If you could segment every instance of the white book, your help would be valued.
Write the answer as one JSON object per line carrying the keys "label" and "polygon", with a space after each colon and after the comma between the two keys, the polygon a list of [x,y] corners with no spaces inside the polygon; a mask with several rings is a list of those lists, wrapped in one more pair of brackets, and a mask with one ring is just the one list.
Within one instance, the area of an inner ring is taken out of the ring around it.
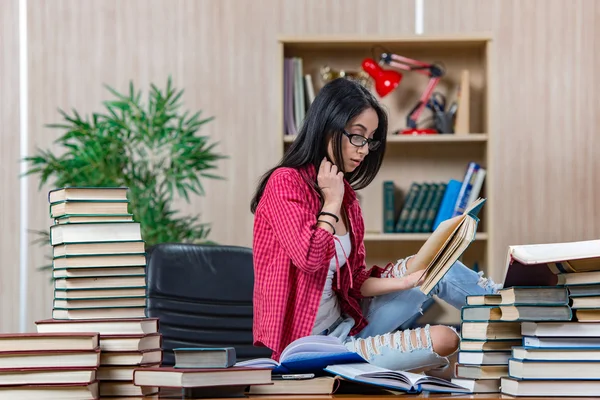
{"label": "white book", "polygon": [[52,246],[68,242],[73,243],[97,242],[112,241],[127,241],[142,240],[140,226],[140,222],[98,222],[94,223],[75,223],[54,225],[50,227],[50,240]]}
{"label": "white book", "polygon": [[500,379],[472,379],[452,378],[451,382],[466,388],[472,393],[496,393],[500,391]]}
{"label": "white book", "polygon": [[403,371],[396,371],[378,367],[368,363],[352,363],[348,364],[329,365],[324,370],[333,374],[352,381],[410,393],[419,393],[423,391],[438,392],[446,392],[467,393],[469,390],[461,386],[440,378]]}
{"label": "white book", "polygon": [[476,201],[480,194],[483,184],[487,172],[485,168],[481,168],[476,172],[475,176],[474,183],[473,181],[471,192],[468,199],[467,204],[471,204]]}
{"label": "white book", "polygon": [[545,396],[549,397],[564,396],[568,397],[579,396],[588,396],[597,397],[600,392],[600,381],[587,380],[522,380],[505,377],[501,378],[501,393],[513,396]]}

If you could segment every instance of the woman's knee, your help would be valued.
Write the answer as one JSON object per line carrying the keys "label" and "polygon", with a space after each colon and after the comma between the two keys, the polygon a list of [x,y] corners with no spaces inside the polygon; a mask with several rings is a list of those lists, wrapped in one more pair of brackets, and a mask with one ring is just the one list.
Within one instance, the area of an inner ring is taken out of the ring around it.
{"label": "woman's knee", "polygon": [[458,348],[460,340],[458,334],[451,328],[447,326],[439,325],[429,327],[430,334],[432,346],[433,350],[439,355],[443,357],[449,356],[455,352]]}

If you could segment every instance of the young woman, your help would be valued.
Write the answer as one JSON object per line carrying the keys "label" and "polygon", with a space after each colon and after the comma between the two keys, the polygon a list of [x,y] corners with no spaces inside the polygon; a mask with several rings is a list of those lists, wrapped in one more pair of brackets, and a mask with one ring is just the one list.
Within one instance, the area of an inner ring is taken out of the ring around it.
{"label": "young woman", "polygon": [[[255,215],[253,245],[255,278],[254,299],[254,345],[264,345],[273,351],[272,357],[277,360],[285,347],[295,339],[309,335],[332,335],[341,339],[351,351],[357,352],[370,363],[387,368],[399,370],[424,370],[448,365],[447,357],[457,350],[459,339],[455,331],[447,326],[427,326],[410,330],[404,326],[419,312],[421,306],[428,298],[418,287],[424,264],[417,255],[402,258],[384,268],[365,266],[364,223],[355,191],[365,187],[373,180],[381,166],[386,146],[387,115],[372,94],[358,83],[341,78],[325,85],[319,92],[307,113],[300,133],[279,164],[264,175],[252,200],[251,209]],[[457,262],[431,292],[457,308],[463,307],[467,295],[495,293],[497,289],[495,283]]]}

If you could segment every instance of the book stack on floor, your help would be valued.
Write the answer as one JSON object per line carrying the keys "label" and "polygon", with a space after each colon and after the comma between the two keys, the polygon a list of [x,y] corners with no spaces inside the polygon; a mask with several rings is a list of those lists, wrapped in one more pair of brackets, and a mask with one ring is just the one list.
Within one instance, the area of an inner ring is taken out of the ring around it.
{"label": "book stack on floor", "polygon": [[137,396],[157,392],[157,387],[141,388],[133,385],[133,370],[142,366],[155,366],[162,361],[161,336],[158,332],[158,320],[146,318],[146,265],[145,248],[141,233],[140,225],[128,211],[127,187],[69,187],[49,191],[50,215],[55,221],[50,228],[50,241],[53,253],[54,299],[51,320],[36,321],[38,332],[98,332],[101,352],[98,375],[100,395]]}
{"label": "book stack on floor", "polygon": [[79,333],[70,333],[66,334],[56,333],[40,334],[36,333],[14,334],[0,334],[0,399],[97,399],[99,395],[97,374],[100,358],[99,340],[97,332]]}
{"label": "book stack on floor", "polygon": [[515,396],[588,396],[597,397],[600,392],[600,324],[598,316],[598,309],[600,258],[600,240],[589,241],[513,246],[509,250],[510,267],[507,273],[507,280],[511,282],[526,281],[531,285],[547,285],[547,289],[564,290],[568,295],[573,313],[573,321],[540,321],[524,322],[522,326],[523,346],[513,348],[512,356],[509,362],[509,376],[501,379],[502,393]]}
{"label": "book stack on floor", "polygon": [[174,367],[164,366],[158,366],[134,370],[134,384],[141,387],[154,386],[161,388],[175,390],[184,398],[209,397],[243,397],[247,387],[255,385],[266,385],[271,384],[271,368],[258,367],[236,366],[237,358],[235,348],[231,347],[219,348],[177,348],[173,350],[175,357],[175,363]]}

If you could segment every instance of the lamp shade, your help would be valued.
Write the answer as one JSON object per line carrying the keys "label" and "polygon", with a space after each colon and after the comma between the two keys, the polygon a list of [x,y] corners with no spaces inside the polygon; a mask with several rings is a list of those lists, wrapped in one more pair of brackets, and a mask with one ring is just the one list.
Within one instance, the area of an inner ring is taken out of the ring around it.
{"label": "lamp shade", "polygon": [[366,58],[362,63],[363,68],[373,79],[375,83],[375,88],[380,97],[384,97],[396,88],[399,84],[402,78],[401,74],[395,71],[382,69],[372,58]]}

